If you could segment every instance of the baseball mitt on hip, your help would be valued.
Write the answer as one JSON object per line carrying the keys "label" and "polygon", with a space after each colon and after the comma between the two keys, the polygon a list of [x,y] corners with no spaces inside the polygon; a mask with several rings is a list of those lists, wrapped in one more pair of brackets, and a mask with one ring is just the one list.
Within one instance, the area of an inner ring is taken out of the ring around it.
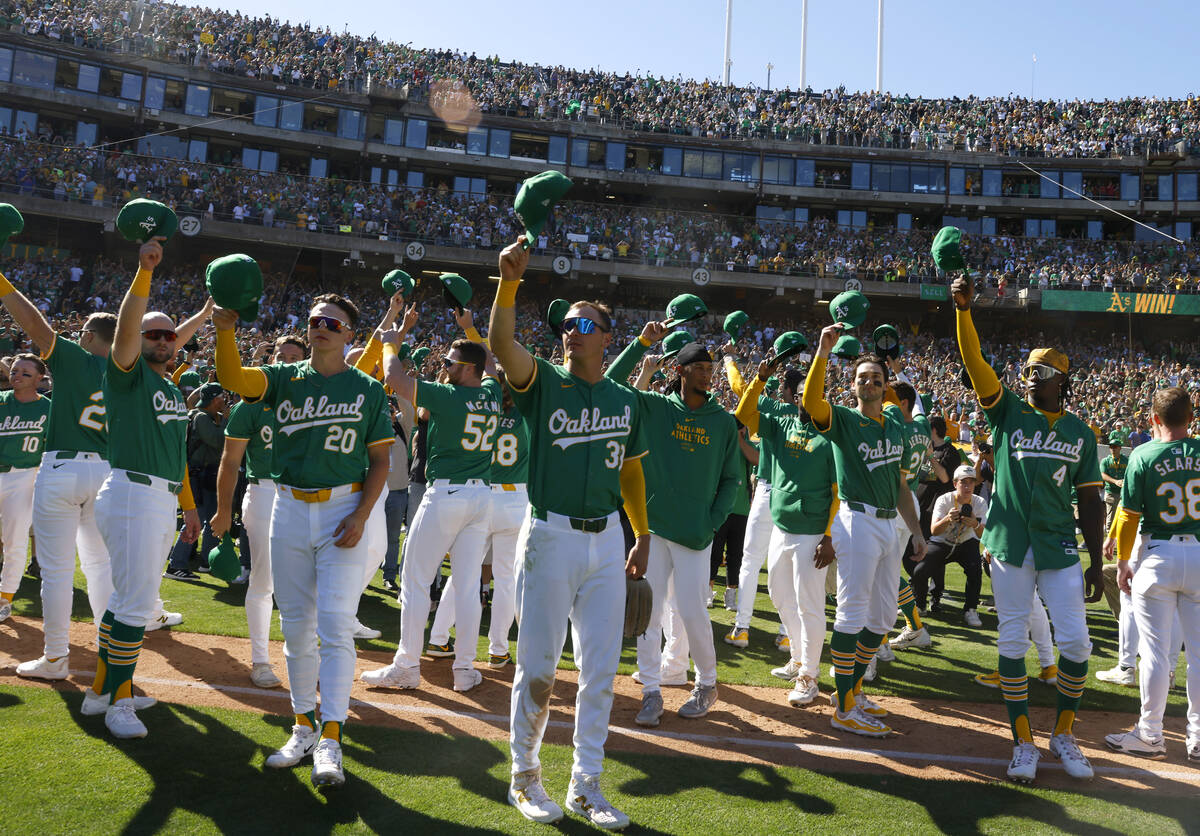
{"label": "baseball mitt on hip", "polygon": [[652,602],[652,591],[650,585],[644,578],[636,579],[626,577],[626,599],[624,637],[628,638],[640,636],[646,632],[649,626]]}

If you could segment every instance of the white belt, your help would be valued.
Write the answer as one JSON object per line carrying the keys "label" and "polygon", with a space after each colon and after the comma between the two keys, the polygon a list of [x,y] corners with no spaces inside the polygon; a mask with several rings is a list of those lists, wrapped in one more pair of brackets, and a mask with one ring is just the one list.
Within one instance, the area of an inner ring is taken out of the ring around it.
{"label": "white belt", "polygon": [[428,483],[430,487],[487,487],[489,483],[481,479],[470,479],[457,481],[441,478],[443,479],[436,479]]}

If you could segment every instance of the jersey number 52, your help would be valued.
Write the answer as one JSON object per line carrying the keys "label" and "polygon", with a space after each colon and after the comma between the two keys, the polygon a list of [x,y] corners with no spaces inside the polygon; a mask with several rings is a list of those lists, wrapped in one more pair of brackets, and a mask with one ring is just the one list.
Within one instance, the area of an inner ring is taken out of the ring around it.
{"label": "jersey number 52", "polygon": [[492,450],[493,444],[492,439],[496,431],[498,423],[498,415],[467,414],[464,426],[464,436],[461,441],[462,449],[471,450],[488,451]]}

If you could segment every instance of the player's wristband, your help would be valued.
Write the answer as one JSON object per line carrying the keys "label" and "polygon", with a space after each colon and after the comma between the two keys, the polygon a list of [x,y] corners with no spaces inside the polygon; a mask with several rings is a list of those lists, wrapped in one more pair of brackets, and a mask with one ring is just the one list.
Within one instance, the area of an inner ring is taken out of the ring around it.
{"label": "player's wristband", "polygon": [[130,290],[130,294],[143,297],[149,297],[150,293],[150,283],[154,272],[139,267]]}
{"label": "player's wristband", "polygon": [[499,284],[495,300],[495,304],[500,307],[506,307],[510,308],[515,306],[516,295],[521,281],[519,280],[502,280]]}
{"label": "player's wristband", "polygon": [[13,292],[15,288],[4,275],[3,273],[0,273],[0,296],[4,296]]}
{"label": "player's wristband", "polygon": [[393,356],[398,356],[398,352],[396,346],[389,342],[384,342],[382,348],[382,353],[385,359],[390,355]]}
{"label": "player's wristband", "polygon": [[638,340],[643,347],[648,348],[653,344],[643,336],[639,334]]}

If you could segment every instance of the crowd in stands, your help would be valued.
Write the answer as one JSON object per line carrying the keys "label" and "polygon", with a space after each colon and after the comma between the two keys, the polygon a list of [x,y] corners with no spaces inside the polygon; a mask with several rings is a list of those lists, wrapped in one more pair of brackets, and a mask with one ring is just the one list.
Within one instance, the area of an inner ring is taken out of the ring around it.
{"label": "crowd in stands", "polygon": [[421,49],[388,41],[234,12],[140,0],[131,3],[106,0],[3,0],[0,4],[0,23],[24,34],[88,48],[128,52],[243,77],[333,91],[363,92],[369,85],[406,89],[411,99],[427,98],[436,111],[444,101],[468,94],[479,111],[533,119],[588,119],[616,123],[632,130],[723,138],[768,138],[815,144],[967,151],[1044,157],[1100,157],[1176,151],[1200,153],[1200,100],[1149,97],[1096,101],[1044,101],[1015,97],[926,98],[882,93],[724,87],[714,82],[533,65],[447,50]]}

